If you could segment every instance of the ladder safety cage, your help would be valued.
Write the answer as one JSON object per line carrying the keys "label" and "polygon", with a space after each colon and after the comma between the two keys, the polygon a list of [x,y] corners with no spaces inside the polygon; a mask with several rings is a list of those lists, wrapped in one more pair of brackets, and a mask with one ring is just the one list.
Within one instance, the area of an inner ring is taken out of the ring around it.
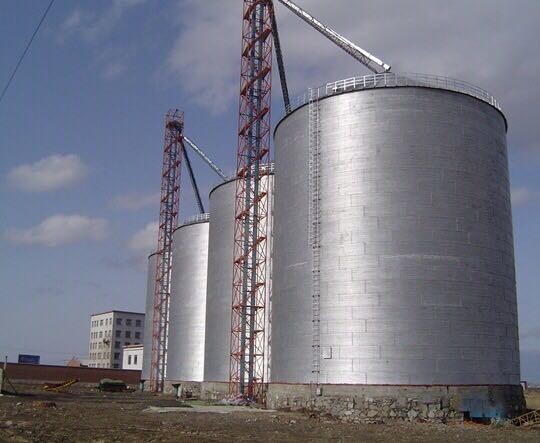
{"label": "ladder safety cage", "polygon": [[319,385],[320,380],[320,356],[321,352],[320,343],[320,251],[321,246],[320,241],[320,169],[321,165],[320,150],[320,114],[319,89],[309,89],[308,118],[308,144],[309,142],[308,161],[309,227],[309,243],[311,247],[312,273],[312,384]]}

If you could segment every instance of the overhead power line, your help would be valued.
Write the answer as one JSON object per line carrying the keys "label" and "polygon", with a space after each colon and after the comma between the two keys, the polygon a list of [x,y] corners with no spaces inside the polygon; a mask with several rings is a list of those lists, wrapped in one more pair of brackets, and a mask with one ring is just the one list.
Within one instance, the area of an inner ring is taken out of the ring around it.
{"label": "overhead power line", "polygon": [[0,103],[1,103],[9,87],[28,51],[33,41],[45,19],[55,0],[51,0],[45,11],[26,46],[15,67],[13,71],[0,96]]}

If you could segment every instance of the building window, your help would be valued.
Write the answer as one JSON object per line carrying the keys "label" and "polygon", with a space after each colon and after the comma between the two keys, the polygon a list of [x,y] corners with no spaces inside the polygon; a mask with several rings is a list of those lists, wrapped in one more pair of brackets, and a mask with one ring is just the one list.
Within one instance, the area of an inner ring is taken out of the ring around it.
{"label": "building window", "polygon": [[130,338],[131,336],[131,335],[130,331],[125,331],[125,338]]}
{"label": "building window", "polygon": [[134,365],[138,364],[137,363],[137,355],[134,355]]}
{"label": "building window", "polygon": [[121,326],[122,324],[122,320],[121,318],[117,318],[116,322],[117,326]]}
{"label": "building window", "polygon": [[130,344],[130,342],[125,342],[125,346],[129,346]]}
{"label": "building window", "polygon": [[101,355],[103,354],[99,353],[98,354],[98,359],[101,359]]}
{"label": "building window", "polygon": [[100,320],[100,326],[103,326],[103,320],[104,319]]}
{"label": "building window", "polygon": [[132,322],[132,320],[130,319],[126,319],[126,326],[131,326]]}
{"label": "building window", "polygon": [[131,365],[131,355],[128,355],[128,365]]}
{"label": "building window", "polygon": [[140,327],[141,325],[141,320],[136,320],[136,327]]}
{"label": "building window", "polygon": [[117,369],[119,368],[119,364],[118,363],[114,363],[113,367]]}
{"label": "building window", "polygon": [[114,354],[114,359],[117,360],[120,358],[120,353],[116,352]]}
{"label": "building window", "polygon": [[119,349],[120,347],[120,343],[119,341],[115,341],[115,349]]}
{"label": "building window", "polygon": [[120,330],[116,330],[116,333],[115,334],[117,338],[121,337],[121,332]]}
{"label": "building window", "polygon": [[103,334],[103,333],[101,330],[99,333],[99,338],[102,338]]}
{"label": "building window", "polygon": [[135,332],[135,337],[136,339],[140,339],[140,332]]}

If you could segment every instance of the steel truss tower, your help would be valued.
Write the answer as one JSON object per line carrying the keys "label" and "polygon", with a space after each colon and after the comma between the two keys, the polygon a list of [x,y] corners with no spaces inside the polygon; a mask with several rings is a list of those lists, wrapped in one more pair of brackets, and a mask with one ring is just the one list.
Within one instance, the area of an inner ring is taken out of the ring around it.
{"label": "steel truss tower", "polygon": [[173,232],[178,224],[180,186],[181,166],[182,154],[184,150],[184,117],[183,112],[176,110],[169,110],[166,116],[163,162],[161,188],[160,208],[155,290],[153,308],[152,338],[150,383],[152,392],[162,392],[166,373],[169,315],[170,293],[172,262],[172,244]]}
{"label": "steel truss tower", "polygon": [[265,355],[264,343],[265,315],[267,284],[267,234],[268,212],[268,180],[262,178],[269,173],[269,168],[265,166],[269,161],[272,45],[272,28],[270,12],[271,0],[244,0],[243,9],[241,72],[238,136],[234,244],[233,283],[231,329],[230,392],[261,401],[264,395]]}

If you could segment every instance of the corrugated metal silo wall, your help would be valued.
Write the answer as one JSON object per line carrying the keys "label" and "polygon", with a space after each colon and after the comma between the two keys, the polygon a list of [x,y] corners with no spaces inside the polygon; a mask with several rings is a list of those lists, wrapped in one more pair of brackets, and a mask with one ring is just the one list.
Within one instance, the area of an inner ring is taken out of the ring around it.
{"label": "corrugated metal silo wall", "polygon": [[[502,115],[490,105],[466,95],[441,90],[409,87],[366,90],[332,96],[320,101],[321,201],[321,298],[320,303],[321,383],[384,384],[518,384],[520,375],[512,229],[505,124]],[[311,249],[308,243],[308,106],[302,107],[281,121],[275,132],[276,162],[272,360],[272,383],[309,383],[312,379],[312,344]]]}
{"label": "corrugated metal silo wall", "polygon": [[148,257],[147,282],[145,317],[144,333],[143,342],[144,347],[143,354],[143,361],[142,374],[141,376],[143,380],[150,380],[151,363],[152,343],[153,311],[153,307],[155,287],[155,278],[157,254],[153,254]]}
{"label": "corrugated metal silo wall", "polygon": [[167,380],[176,381],[192,381],[199,382],[203,380],[204,362],[205,325],[208,258],[208,244],[209,222],[201,222],[182,226],[173,233],[173,246],[170,315],[167,368]]}
{"label": "corrugated metal silo wall", "polygon": [[[215,187],[210,193],[209,204],[211,217],[210,221],[208,274],[206,315],[207,329],[206,333],[204,381],[213,382],[228,382],[230,374],[230,349],[231,327],[232,291],[234,229],[234,210],[236,190],[236,180],[232,180]],[[267,288],[266,345],[266,359],[270,352],[270,341],[269,337],[270,325],[269,309],[272,287],[271,275],[273,192],[273,176],[270,176],[269,195],[269,216],[267,251],[267,257],[269,261],[267,267]],[[267,378],[269,369],[267,365]]]}

